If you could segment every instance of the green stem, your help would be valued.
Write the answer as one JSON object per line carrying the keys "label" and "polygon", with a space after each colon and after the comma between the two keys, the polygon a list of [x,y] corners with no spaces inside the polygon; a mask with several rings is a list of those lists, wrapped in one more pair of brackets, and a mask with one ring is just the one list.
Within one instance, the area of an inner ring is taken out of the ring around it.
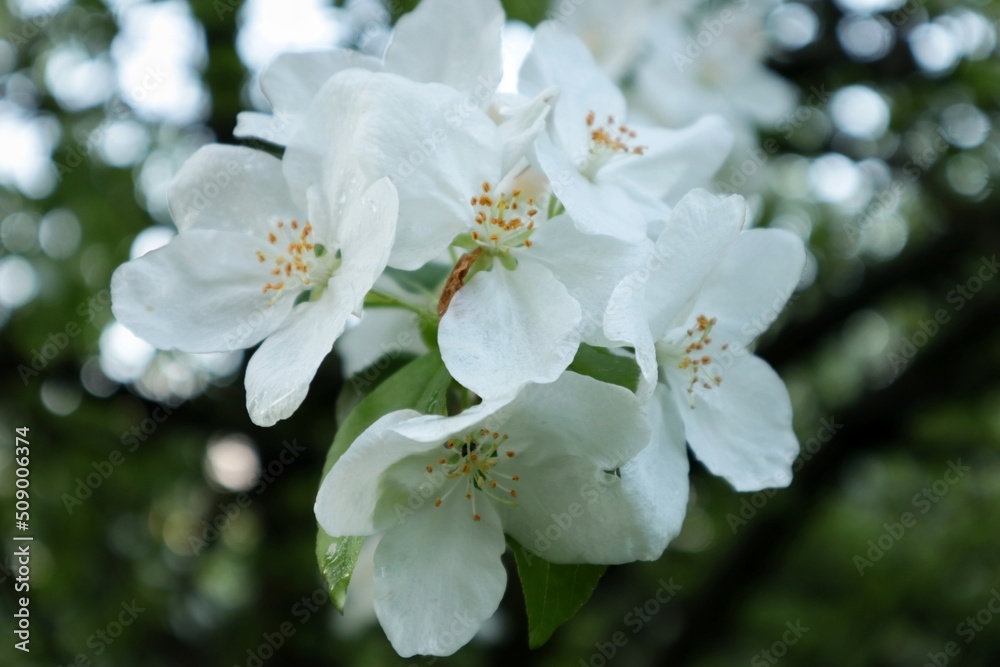
{"label": "green stem", "polygon": [[397,307],[412,312],[425,319],[436,319],[436,314],[428,308],[421,307],[403,300],[396,296],[384,291],[377,289],[371,289],[365,297],[365,305],[374,306],[384,306]]}

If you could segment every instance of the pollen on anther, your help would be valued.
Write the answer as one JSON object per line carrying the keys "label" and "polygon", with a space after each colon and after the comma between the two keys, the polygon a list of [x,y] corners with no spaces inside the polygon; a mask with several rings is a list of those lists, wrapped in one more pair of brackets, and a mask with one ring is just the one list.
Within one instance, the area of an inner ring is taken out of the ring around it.
{"label": "pollen on anther", "polygon": [[484,193],[489,193],[491,189],[491,185],[488,181],[484,181],[482,184],[482,189]]}
{"label": "pollen on anther", "polygon": [[465,495],[466,499],[472,500],[472,494],[471,492],[467,492]]}
{"label": "pollen on anther", "polygon": [[519,481],[520,478],[519,475],[513,475],[511,479],[515,482]]}
{"label": "pollen on anther", "polygon": [[509,458],[514,458],[515,456],[515,452],[511,451],[507,451],[505,455]]}
{"label": "pollen on anther", "polygon": [[429,473],[433,472],[433,468],[431,465],[427,465],[425,469]]}
{"label": "pollen on anther", "polygon": [[277,241],[277,236],[273,232],[269,232],[268,235],[269,242],[274,245]]}
{"label": "pollen on anther", "polygon": [[473,517],[474,521],[478,522],[481,521],[481,516],[477,514],[474,514]]}
{"label": "pollen on anther", "polygon": [[435,502],[435,507],[440,507],[442,503],[443,502],[441,498],[438,498]]}

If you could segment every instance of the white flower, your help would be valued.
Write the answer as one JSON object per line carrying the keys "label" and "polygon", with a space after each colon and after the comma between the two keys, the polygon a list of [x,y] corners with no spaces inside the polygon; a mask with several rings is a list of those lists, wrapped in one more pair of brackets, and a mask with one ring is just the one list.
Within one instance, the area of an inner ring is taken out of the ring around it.
{"label": "white flower", "polygon": [[448,85],[480,107],[489,106],[502,77],[501,34],[504,21],[503,9],[497,0],[423,0],[415,9],[401,17],[394,28],[391,41],[382,60],[342,48],[320,51],[282,54],[261,73],[260,85],[274,112],[273,116],[256,112],[241,112],[234,134],[239,137],[254,137],[285,146],[297,128],[300,117],[325,82],[339,72],[352,68],[389,72],[419,82],[433,82]]}
{"label": "white flower", "polygon": [[727,479],[738,491],[788,485],[791,479],[790,467],[799,449],[792,428],[790,399],[779,375],[747,348],[775,319],[798,283],[806,257],[801,240],[786,231],[762,229],[741,232],[746,208],[741,196],[720,198],[695,189],[676,206],[658,240],[648,268],[624,280],[614,291],[605,319],[606,336],[633,347],[642,373],[640,397],[651,397],[659,375],[670,391],[656,393],[666,414],[679,414],[691,448],[712,472]]}
{"label": "white flower", "polygon": [[361,536],[386,531],[375,553],[375,603],[377,616],[397,652],[404,657],[416,654],[449,655],[470,640],[484,620],[494,613],[505,590],[506,574],[501,560],[506,533],[550,562],[561,563],[619,563],[656,558],[671,535],[653,520],[647,498],[632,496],[616,472],[649,441],[649,428],[635,396],[630,391],[568,372],[552,385],[531,385],[515,398],[482,403],[453,417],[425,416],[410,410],[388,414],[365,431],[339,459],[322,483],[314,511],[323,530],[334,536]]}
{"label": "white flower", "polygon": [[628,124],[626,101],[618,88],[598,67],[582,42],[555,22],[545,22],[537,28],[532,49],[522,67],[519,86],[522,92],[532,96],[555,85],[559,92],[551,114],[549,132],[539,137],[535,146],[538,163],[552,183],[554,192],[583,232],[605,234],[629,240],[644,238],[648,222],[665,218],[671,205],[691,188],[703,186],[724,161],[732,145],[732,137],[721,117],[706,117],[687,128],[676,130]]}
{"label": "white flower", "polygon": [[262,343],[248,365],[246,381],[248,411],[255,423],[267,426],[289,416],[301,403],[318,366],[344,328],[348,316],[361,308],[365,295],[384,268],[394,236],[398,200],[391,182],[383,179],[366,188],[359,174],[346,167],[322,189],[310,188],[307,209],[293,202],[279,159],[247,148],[214,145],[201,148],[182,168],[170,190],[171,211],[179,232],[167,245],[118,267],[111,281],[114,316],[137,335],[160,348],[196,353],[238,350]]}
{"label": "white flower", "polygon": [[323,88],[303,118],[301,132],[290,143],[284,158],[288,171],[307,179],[321,173],[330,157],[348,151],[356,154],[369,179],[390,176],[399,193],[400,215],[390,266],[414,270],[441,256],[458,237],[470,252],[461,260],[478,271],[462,286],[460,270],[443,304],[439,338],[443,359],[454,378],[484,398],[510,394],[530,382],[553,382],[572,361],[581,339],[603,343],[602,316],[614,285],[642,264],[644,242],[630,243],[581,233],[566,215],[547,220],[539,198],[547,184],[542,174],[527,169],[523,152],[540,129],[546,108],[540,101],[506,123],[497,126],[481,109],[467,106],[461,94],[441,84],[419,84],[394,75],[353,70],[336,75]]}
{"label": "white flower", "polygon": [[645,47],[645,38],[648,32],[650,7],[655,0],[617,0],[613,2],[566,2],[562,0],[553,0],[547,15],[551,20],[561,22],[584,42],[603,71],[616,82],[626,76]]}
{"label": "white flower", "polygon": [[756,143],[756,127],[774,125],[793,110],[796,98],[795,89],[789,82],[766,67],[764,63],[768,46],[761,13],[752,7],[722,7],[715,14],[691,12],[689,17],[665,8],[649,14],[650,52],[636,70],[633,103],[658,121],[670,126],[682,126],[710,113],[722,114],[738,134],[738,145],[747,146]]}

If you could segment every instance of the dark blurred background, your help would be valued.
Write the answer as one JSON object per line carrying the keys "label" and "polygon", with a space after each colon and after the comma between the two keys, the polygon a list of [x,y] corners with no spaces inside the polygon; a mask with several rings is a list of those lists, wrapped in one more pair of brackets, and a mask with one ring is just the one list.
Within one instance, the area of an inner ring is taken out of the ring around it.
{"label": "dark blurred background", "polygon": [[[314,555],[313,502],[326,449],[335,431],[341,371],[335,354],[327,359],[304,406],[292,418],[266,431],[252,426],[244,407],[244,354],[194,356],[154,351],[112,320],[108,279],[116,265],[170,238],[164,190],[182,161],[206,141],[230,142],[238,110],[264,106],[255,75],[279,51],[352,43],[377,52],[390,21],[413,4],[335,6],[318,0],[106,0],[6,0],[0,11],[0,523],[3,544],[0,661],[3,665],[364,665],[773,665],[1000,665],[1000,293],[996,180],[1000,165],[1000,64],[995,45],[1000,3],[878,0],[784,3],[762,11],[767,66],[798,86],[798,101],[737,152],[719,176],[719,187],[746,193],[761,224],[791,229],[808,241],[811,261],[792,306],[758,347],[789,383],[803,453],[790,489],[740,495],[695,464],[691,504],[683,532],[659,562],[610,568],[589,604],[541,650],[528,651],[522,597],[514,578],[500,611],[475,641],[452,658],[403,660],[394,654],[371,615],[369,571],[359,567],[345,618],[326,605]],[[13,586],[14,428],[31,428],[31,655],[13,650]],[[530,24],[544,17],[547,7],[539,0],[510,0],[509,15]],[[671,583],[680,590],[665,604],[660,588]],[[253,502],[241,509],[233,504],[245,490]]]}

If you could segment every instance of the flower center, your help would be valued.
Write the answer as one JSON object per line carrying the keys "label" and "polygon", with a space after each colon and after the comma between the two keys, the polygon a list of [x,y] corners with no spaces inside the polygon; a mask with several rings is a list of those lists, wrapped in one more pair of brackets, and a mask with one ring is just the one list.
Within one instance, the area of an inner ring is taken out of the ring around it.
{"label": "flower center", "polygon": [[586,155],[580,168],[581,173],[593,181],[601,168],[614,160],[631,155],[643,155],[646,147],[639,145],[629,145],[637,136],[636,132],[623,123],[618,123],[613,115],[607,116],[606,121],[603,125],[598,125],[595,112],[590,110],[586,118],[586,123],[590,136],[590,144]]}
{"label": "flower center", "polygon": [[508,193],[503,192],[495,193],[492,186],[487,180],[482,183],[482,193],[471,198],[471,204],[475,212],[475,226],[470,234],[473,241],[494,254],[507,254],[511,249],[532,246],[530,238],[535,226],[535,217],[539,212],[532,197],[523,197],[520,189],[514,189]]}
{"label": "flower center", "polygon": [[323,285],[328,281],[336,265],[323,246],[313,242],[313,226],[308,221],[302,224],[292,219],[289,223],[278,221],[272,231],[268,232],[268,240],[273,248],[272,252],[257,251],[258,262],[269,268],[269,277],[262,290],[263,294],[271,296],[268,306],[274,304],[281,295],[287,290],[299,292]]}
{"label": "flower center", "polygon": [[[471,502],[473,521],[480,521],[481,517],[476,510],[476,496],[480,493],[495,501],[515,507],[516,490],[505,485],[507,483],[517,483],[520,478],[517,474],[509,475],[494,470],[503,460],[515,458],[515,452],[508,450],[501,452],[500,448],[508,439],[508,435],[483,429],[468,435],[463,439],[453,439],[443,444],[448,453],[437,460],[437,464],[446,478],[459,480],[443,496],[436,499],[434,507],[440,507],[456,489],[464,489],[464,497]],[[436,469],[434,465],[426,465],[426,473],[433,474]]]}
{"label": "flower center", "polygon": [[[696,325],[685,332],[685,336],[678,342],[667,345],[663,352],[672,362],[676,362],[677,368],[688,374],[687,391],[689,395],[691,408],[695,408],[695,393],[697,389],[709,390],[720,385],[723,378],[712,369],[713,359],[709,352],[713,342],[710,334],[717,321],[715,317],[709,318],[703,314],[696,317]],[[721,351],[726,351],[729,347],[728,343],[720,346]]]}

